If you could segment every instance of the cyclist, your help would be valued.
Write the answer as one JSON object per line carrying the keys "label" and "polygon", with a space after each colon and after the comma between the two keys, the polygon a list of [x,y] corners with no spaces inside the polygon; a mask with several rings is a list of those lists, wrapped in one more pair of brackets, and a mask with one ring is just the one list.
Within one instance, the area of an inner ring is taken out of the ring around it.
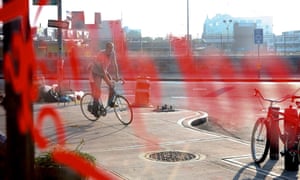
{"label": "cyclist", "polygon": [[98,112],[98,108],[100,105],[100,113],[104,112],[104,107],[102,103],[99,103],[99,99],[101,95],[101,89],[102,79],[104,80],[109,87],[109,92],[108,105],[112,107],[115,105],[112,102],[112,97],[114,89],[114,85],[110,78],[108,71],[112,72],[113,77],[110,77],[115,79],[119,79],[119,71],[115,53],[114,44],[110,42],[109,41],[106,45],[105,50],[100,52],[94,60],[90,66],[89,69],[90,74],[89,77],[91,89],[94,100],[92,112],[95,116],[99,117],[100,115]]}

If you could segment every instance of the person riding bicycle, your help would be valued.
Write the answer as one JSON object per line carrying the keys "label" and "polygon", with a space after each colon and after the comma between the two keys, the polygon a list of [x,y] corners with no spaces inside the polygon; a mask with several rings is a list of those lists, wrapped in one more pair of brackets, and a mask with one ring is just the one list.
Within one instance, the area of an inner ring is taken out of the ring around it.
{"label": "person riding bicycle", "polygon": [[[101,95],[101,89],[102,79],[104,80],[109,87],[109,92],[108,105],[112,107],[114,106],[112,100],[114,92],[114,85],[110,78],[116,79],[120,79],[119,76],[119,71],[115,53],[114,44],[110,42],[108,42],[104,51],[101,51],[97,56],[92,63],[89,68],[90,73],[89,77],[91,89],[94,100],[92,113],[96,116],[101,116],[98,112],[98,108],[100,105],[100,113],[104,111],[104,107],[102,103],[99,103],[99,99]],[[110,77],[108,72],[112,72],[111,73],[113,77]]]}

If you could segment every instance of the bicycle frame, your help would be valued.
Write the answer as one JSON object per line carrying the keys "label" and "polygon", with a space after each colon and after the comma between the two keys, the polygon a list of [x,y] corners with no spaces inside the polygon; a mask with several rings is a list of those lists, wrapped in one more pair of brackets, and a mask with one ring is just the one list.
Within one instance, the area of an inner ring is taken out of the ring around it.
{"label": "bicycle frame", "polygon": [[[124,78],[123,80],[122,78],[116,79],[112,78],[112,77],[108,71],[105,72],[105,73],[108,79],[108,80],[112,82],[114,86],[112,90],[114,90],[110,93],[113,93],[108,95],[109,96],[111,95],[113,97],[120,95],[122,95],[116,91],[116,86],[114,85],[118,84],[122,84],[121,85],[125,84]],[[108,109],[109,107],[108,100],[109,102],[109,97],[108,97],[105,109]],[[103,97],[100,96],[100,97],[99,101],[102,102],[103,105],[104,100],[103,102]],[[103,87],[96,87],[101,89]]]}
{"label": "bicycle frame", "polygon": [[[251,141],[251,148],[252,156],[256,164],[263,162],[266,156],[270,147],[270,159],[278,159],[279,152],[278,147],[279,146],[278,141],[280,139],[284,146],[284,151],[282,155],[288,154],[288,158],[294,158],[292,151],[297,154],[295,150],[295,146],[298,145],[299,147],[300,139],[300,133],[298,111],[291,106],[289,108],[285,108],[283,113],[280,111],[280,107],[275,107],[274,104],[283,102],[289,99],[293,102],[296,98],[300,98],[300,96],[288,95],[280,99],[267,99],[261,94],[259,90],[255,89],[255,96],[257,96],[261,99],[265,101],[269,102],[266,117],[259,118],[256,122],[252,132]],[[296,102],[297,107],[299,108],[299,102]],[[280,121],[284,123],[279,125],[279,124]]]}
{"label": "bicycle frame", "polygon": [[[91,121],[95,121],[98,120],[102,115],[102,117],[106,116],[109,109],[113,109],[114,112],[118,120],[124,125],[128,125],[132,122],[133,118],[133,111],[131,105],[127,99],[122,95],[118,93],[115,86],[114,85],[113,90],[110,90],[109,96],[107,100],[108,103],[105,105],[103,103],[103,97],[99,96],[98,103],[97,100],[96,102],[92,93],[85,93],[83,97],[81,98],[80,103],[80,107],[83,114],[87,119]],[[117,80],[111,79],[109,80],[114,81],[114,84],[119,83],[124,84],[124,80],[121,79]],[[103,87],[98,87],[101,88]]]}

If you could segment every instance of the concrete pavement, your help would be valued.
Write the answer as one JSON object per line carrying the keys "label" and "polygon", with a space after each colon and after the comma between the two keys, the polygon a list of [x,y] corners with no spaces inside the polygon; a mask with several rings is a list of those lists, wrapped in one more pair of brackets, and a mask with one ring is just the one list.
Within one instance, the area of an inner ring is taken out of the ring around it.
{"label": "concrete pavement", "polygon": [[[97,159],[97,165],[99,169],[107,172],[112,179],[150,179],[170,179],[174,180],[189,179],[237,179],[298,179],[300,173],[296,172],[289,172],[284,170],[284,160],[282,157],[277,161],[267,159],[260,167],[253,165],[250,153],[250,143],[220,134],[199,129],[191,125],[205,121],[207,117],[205,112],[198,112],[182,109],[178,109],[173,112],[155,112],[153,108],[134,108],[134,122],[128,126],[122,125],[116,118],[113,112],[109,112],[107,116],[95,122],[91,122],[84,118],[81,113],[79,104],[70,103],[65,105],[62,103],[59,104],[53,103],[46,105],[55,108],[63,120],[66,134],[67,148],[74,149],[83,140],[85,142],[81,150],[93,154]],[[42,129],[44,134],[54,143],[57,139],[54,127],[50,120],[46,122]],[[35,104],[34,108],[35,116],[45,104]],[[5,132],[3,121],[1,121],[1,130]],[[39,152],[37,148],[36,153]]]}
{"label": "concrete pavement", "polygon": [[[76,147],[83,138],[85,143],[81,149],[96,156],[99,168],[111,174],[114,179],[214,179],[298,179],[298,172],[288,172],[284,170],[284,160],[282,157],[277,161],[267,159],[265,164],[260,167],[254,165],[251,158],[249,142],[245,142],[237,139],[220,134],[199,129],[191,125],[199,123],[199,119],[206,120],[207,116],[204,112],[198,112],[182,109],[178,109],[173,112],[155,112],[153,108],[134,108],[134,118],[133,123],[128,126],[122,125],[116,118],[113,112],[109,112],[107,116],[95,122],[91,122],[84,118],[81,113],[79,104],[70,103],[65,106],[62,104],[52,104],[57,110],[63,119],[65,127],[67,144],[71,149]],[[54,141],[56,139],[53,126],[49,123],[44,126],[44,134]],[[42,105],[35,105],[35,113]]]}

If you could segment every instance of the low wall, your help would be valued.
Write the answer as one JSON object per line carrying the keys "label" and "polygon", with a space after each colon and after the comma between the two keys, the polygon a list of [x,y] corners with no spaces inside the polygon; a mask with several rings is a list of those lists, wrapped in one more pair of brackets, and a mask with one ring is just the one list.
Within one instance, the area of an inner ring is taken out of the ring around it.
{"label": "low wall", "polygon": [[[278,79],[288,79],[297,80],[300,72],[300,57],[296,56],[283,57],[271,56],[264,56],[260,57],[254,56],[234,56],[230,57],[222,56],[208,56],[186,57],[182,56],[176,57],[158,57],[148,58],[140,56],[142,57],[131,57],[126,60],[119,60],[120,71],[122,72],[124,78],[129,79],[134,79],[140,76],[147,76],[153,79],[170,80],[174,79],[175,80],[195,79],[202,80],[233,80],[235,79],[240,80],[267,79],[271,80]],[[38,61],[44,64],[48,72],[40,72],[47,78],[53,79],[57,78],[58,60],[54,58],[49,58],[45,59],[39,59]],[[79,58],[78,65],[79,79],[88,79],[88,73],[87,69],[88,65],[92,60],[91,58]],[[63,69],[65,79],[74,79],[72,72],[73,68],[69,60],[65,58]]]}

